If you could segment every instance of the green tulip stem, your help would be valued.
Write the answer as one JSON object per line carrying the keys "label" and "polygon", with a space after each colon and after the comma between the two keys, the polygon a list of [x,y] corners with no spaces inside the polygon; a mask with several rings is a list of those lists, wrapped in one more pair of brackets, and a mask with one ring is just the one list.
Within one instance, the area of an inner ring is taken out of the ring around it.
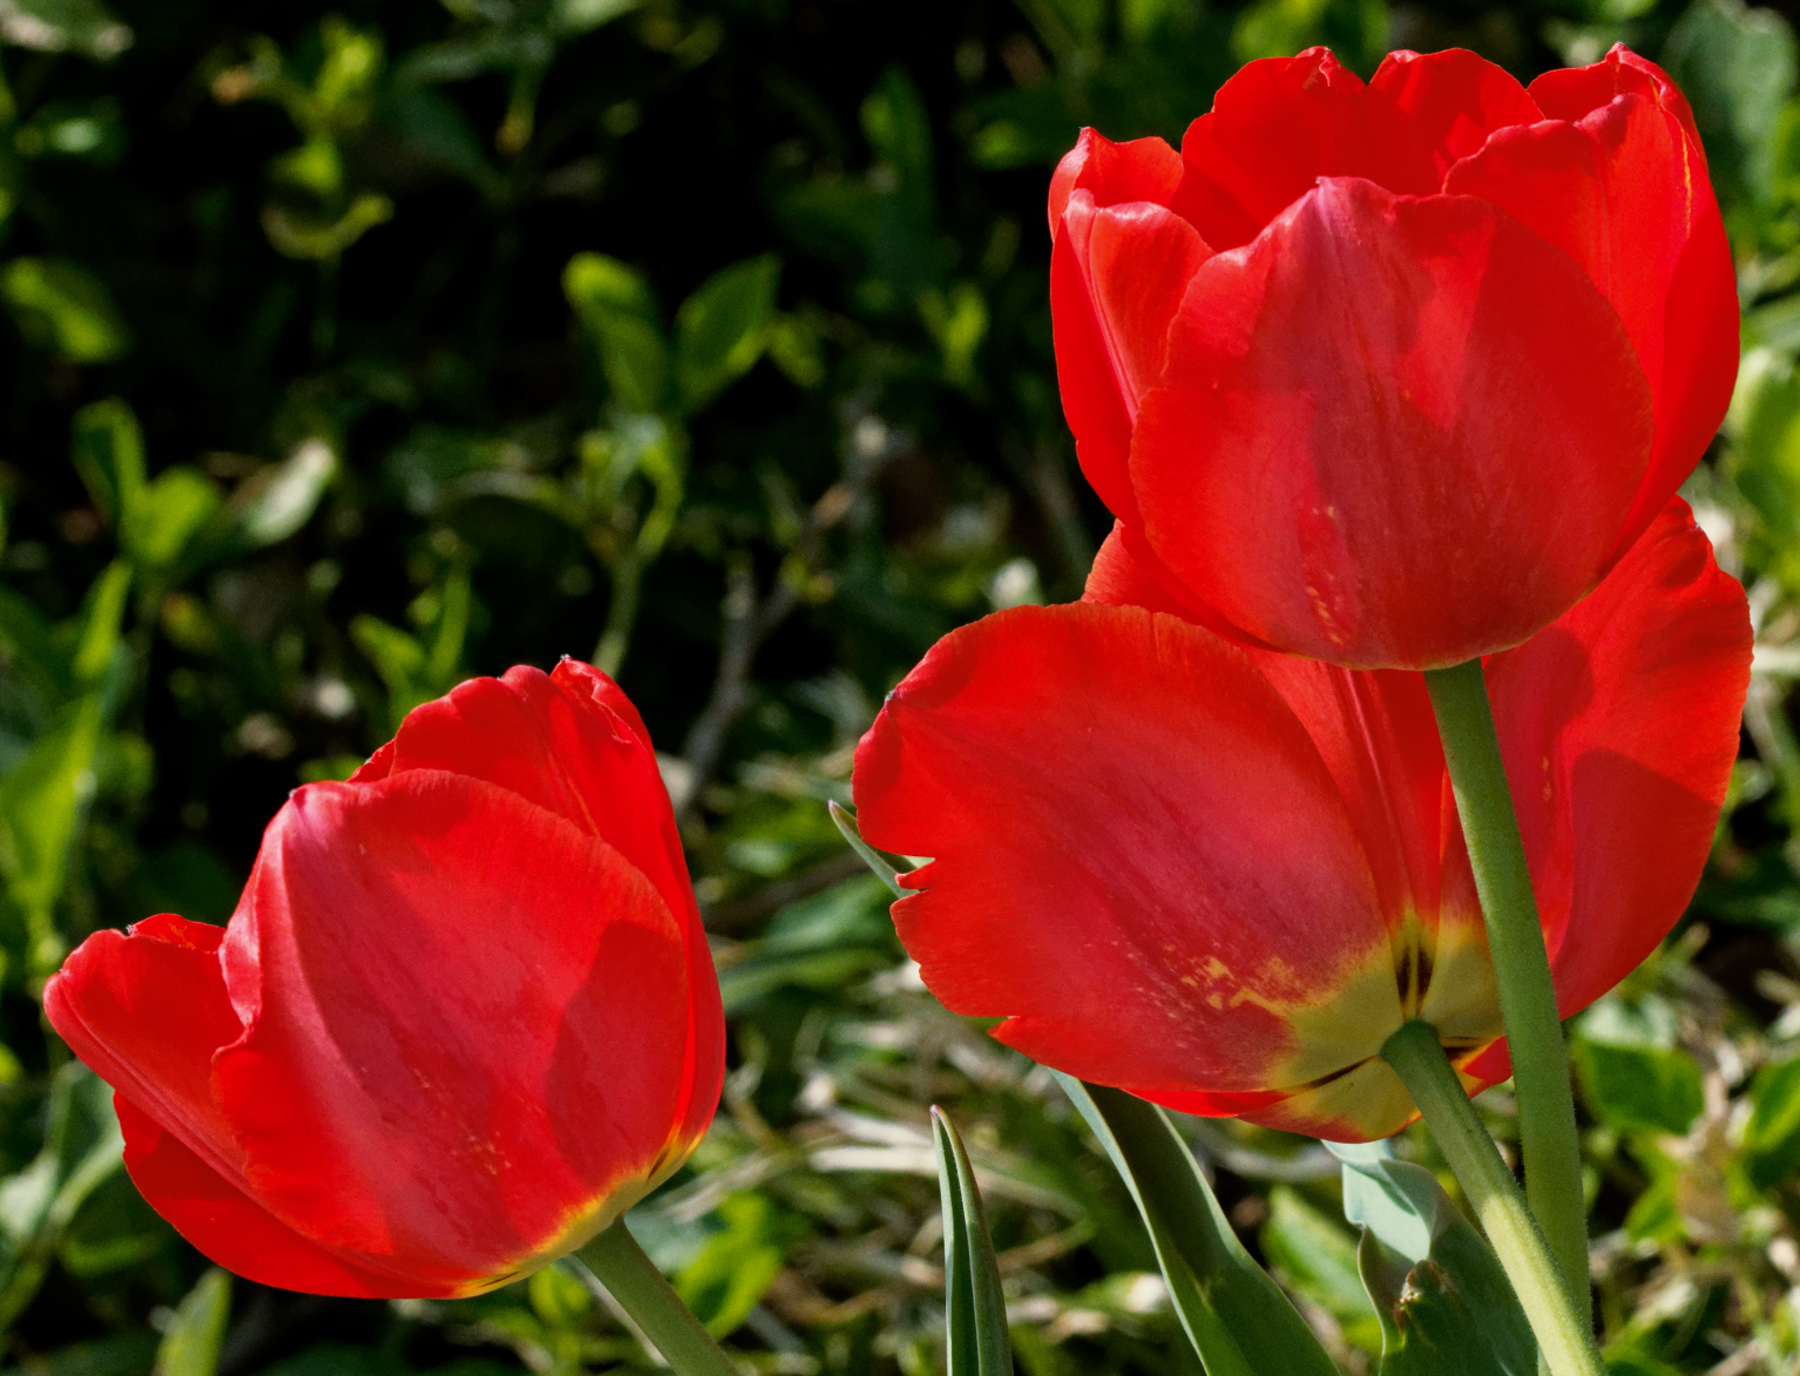
{"label": "green tulip stem", "polygon": [[1549,960],[1479,658],[1455,667],[1425,672],[1483,913],[1513,1067],[1527,1197],[1578,1312],[1590,1315],[1585,1202],[1571,1084]]}
{"label": "green tulip stem", "polygon": [[1441,1045],[1435,1027],[1415,1019],[1403,1025],[1384,1045],[1381,1056],[1399,1075],[1425,1119],[1513,1285],[1553,1376],[1605,1376],[1606,1367],[1595,1343],[1585,1305],[1575,1303],[1524,1196],[1479,1117]]}
{"label": "green tulip stem", "polygon": [[677,1376],[741,1376],[740,1372],[683,1302],[620,1219],[574,1254],[643,1332]]}

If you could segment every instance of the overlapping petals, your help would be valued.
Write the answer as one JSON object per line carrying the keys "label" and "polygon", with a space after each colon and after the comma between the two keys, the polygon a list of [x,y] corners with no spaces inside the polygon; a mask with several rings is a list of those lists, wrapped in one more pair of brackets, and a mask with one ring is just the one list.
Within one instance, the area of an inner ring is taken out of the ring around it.
{"label": "overlapping petals", "polygon": [[550,677],[529,668],[470,682],[409,716],[398,736],[348,782],[301,788],[270,825],[251,880],[227,929],[162,916],[86,941],[46,989],[45,1009],[61,1036],[114,1088],[132,1176],[148,1200],[207,1255],[252,1280],[327,1294],[446,1297],[492,1289],[583,1243],[682,1163],[711,1119],[723,1073],[723,1033],[718,991],[668,803],[639,716],[608,678],[568,661]]}
{"label": "overlapping petals", "polygon": [[[1236,645],[1188,619],[1118,533],[1098,560],[1084,603],[1013,610],[952,633],[895,691],[858,750],[855,789],[862,832],[877,847],[933,858],[902,881],[917,892],[894,905],[895,921],[928,986],[955,1012],[1003,1018],[994,1035],[1049,1065],[1192,1112],[1225,1114],[1344,1141],[1387,1136],[1413,1115],[1409,1098],[1377,1053],[1406,1018],[1431,1021],[1472,1088],[1506,1074],[1497,997],[1466,855],[1422,676],[1406,671],[1357,671]],[[1487,671],[1565,1016],[1593,1000],[1651,950],[1683,911],[1707,852],[1735,750],[1751,642],[1743,590],[1719,570],[1684,505],[1675,500],[1590,599],[1528,643],[1488,661]]]}
{"label": "overlapping petals", "polygon": [[1354,667],[1440,667],[1520,643],[1586,595],[1657,514],[1699,457],[1723,415],[1736,369],[1737,305],[1730,255],[1687,104],[1659,70],[1620,47],[1594,67],[1548,74],[1528,88],[1472,53],[1392,54],[1366,86],[1323,50],[1250,64],[1226,84],[1176,152],[1155,139],[1115,145],[1087,130],[1051,183],[1052,295],[1061,389],[1085,474],[1118,518],[1146,541],[1165,570],[1239,639]]}

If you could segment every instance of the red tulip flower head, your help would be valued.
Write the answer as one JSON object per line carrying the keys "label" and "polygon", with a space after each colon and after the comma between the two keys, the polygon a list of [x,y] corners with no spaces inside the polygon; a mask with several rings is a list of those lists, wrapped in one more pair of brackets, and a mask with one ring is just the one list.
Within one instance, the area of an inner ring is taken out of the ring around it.
{"label": "red tulip flower head", "polygon": [[1116,145],[1087,130],[1051,182],[1052,300],[1061,395],[1085,474],[1134,542],[1134,554],[1185,613],[1248,641],[1350,667],[1442,668],[1523,642],[1586,595],[1648,526],[1693,467],[1722,419],[1736,375],[1738,312],[1731,256],[1688,104],[1661,70],[1619,46],[1601,64],[1546,74],[1528,88],[1472,52],[1392,53],[1366,85],[1323,50],[1252,63],[1227,82],[1176,152],[1157,138]]}
{"label": "red tulip flower head", "polygon": [[[858,749],[854,786],[863,837],[892,853],[934,857],[900,881],[918,891],[893,905],[896,924],[926,983],[953,1012],[1003,1018],[993,1034],[1045,1064],[1192,1113],[1232,1116],[1339,1141],[1389,1136],[1415,1115],[1405,1088],[1379,1055],[1386,1040],[1412,1017],[1432,1023],[1471,1091],[1508,1075],[1496,986],[1469,864],[1422,673],[1354,670],[1235,645],[1183,616],[1117,537],[1100,554],[1082,604],[1006,611],[952,633],[896,688]],[[1593,594],[1527,643],[1486,661],[1485,671],[1564,1017],[1591,1003],[1641,961],[1679,918],[1706,859],[1735,752],[1752,642],[1744,596],[1676,498]]]}
{"label": "red tulip flower head", "polygon": [[508,1282],[583,1244],[684,1162],[710,1121],[723,1079],[721,1000],[666,793],[641,718],[610,678],[567,660],[551,676],[521,666],[500,679],[475,679],[408,715],[397,736],[346,782],[301,787],[270,824],[244,895],[225,929],[166,915],[88,938],[46,987],[44,1008],[57,1032],[114,1090],[130,1174],[148,1201],[209,1258],[257,1282],[315,1293],[385,1297],[467,1296]]}

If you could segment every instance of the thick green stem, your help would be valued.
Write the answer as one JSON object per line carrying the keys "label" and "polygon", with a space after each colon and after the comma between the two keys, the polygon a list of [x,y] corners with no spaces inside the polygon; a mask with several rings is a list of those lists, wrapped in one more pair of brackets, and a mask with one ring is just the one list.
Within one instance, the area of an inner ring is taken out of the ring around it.
{"label": "thick green stem", "polygon": [[1479,659],[1452,668],[1425,672],[1437,720],[1487,931],[1516,1089],[1527,1197],[1579,1313],[1590,1314],[1585,1203],[1571,1085],[1549,961]]}
{"label": "thick green stem", "polygon": [[741,1376],[737,1369],[641,1249],[621,1219],[574,1254],[638,1325],[678,1376]]}
{"label": "thick green stem", "polygon": [[1404,1024],[1384,1045],[1381,1055],[1403,1081],[1431,1130],[1512,1283],[1551,1372],[1556,1376],[1605,1376],[1605,1366],[1593,1338],[1586,1304],[1576,1304],[1518,1185],[1479,1118],[1430,1024],[1416,1020]]}

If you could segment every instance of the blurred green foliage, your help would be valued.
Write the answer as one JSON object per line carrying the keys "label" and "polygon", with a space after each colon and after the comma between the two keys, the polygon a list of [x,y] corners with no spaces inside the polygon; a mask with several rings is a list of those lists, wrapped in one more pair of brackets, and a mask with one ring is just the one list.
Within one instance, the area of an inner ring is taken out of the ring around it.
{"label": "blurred green foliage", "polygon": [[[884,693],[943,631],[1000,606],[1075,596],[1107,521],[1076,472],[1054,385],[1042,219],[1047,172],[1086,122],[1116,138],[1179,134],[1237,62],[1325,40],[1364,72],[1390,47],[1472,46],[1524,76],[1628,42],[1670,64],[1694,101],[1737,250],[1746,313],[1744,370],[1723,441],[1689,490],[1725,561],[1751,587],[1760,640],[1742,764],[1696,910],[1663,953],[1575,1025],[1603,1320],[1618,1373],[1789,1373],[1800,1358],[1800,753],[1787,702],[1800,668],[1800,102],[1791,15],[1723,0],[1253,0],[1000,0],[900,6],[861,0],[457,0],[338,4],[0,0],[0,950],[0,1370],[25,1376],[457,1376],[648,1369],[633,1334],[560,1269],[474,1301],[383,1304],[320,1300],[227,1281],[149,1211],[124,1177],[107,1094],[43,1028],[41,981],[87,932],[163,910],[223,922],[267,820],[296,783],[347,774],[411,708],[469,675],[574,653],[617,671],[661,743],[732,1017],[732,1070],[720,1119],[689,1172],[633,1215],[638,1234],[706,1321],[758,1372],[922,1374],[942,1370],[944,1268],[930,1102],[959,1124],[994,1232],[1017,1364],[1027,1376],[1198,1372],[1128,1195],[1054,1080],[935,1005],[896,945],[881,888],[844,849],[825,804],[847,800],[852,748]],[[1243,1245],[1272,1266],[1345,1372],[1371,1371],[1387,1324],[1363,1297],[1338,1163],[1316,1145],[1227,1123],[1183,1124]],[[1364,1201],[1375,1277],[1405,1252],[1407,1219]],[[1412,1209],[1461,1237],[1419,1180]],[[1513,1135],[1503,1089],[1482,1100],[1499,1136]],[[1401,1150],[1435,1168],[1426,1139]]]}

